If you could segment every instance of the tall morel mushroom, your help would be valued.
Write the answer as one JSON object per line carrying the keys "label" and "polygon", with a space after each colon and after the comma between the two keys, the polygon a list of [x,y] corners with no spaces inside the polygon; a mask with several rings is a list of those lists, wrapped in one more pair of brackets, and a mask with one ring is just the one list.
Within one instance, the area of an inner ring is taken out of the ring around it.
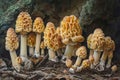
{"label": "tall morel mushroom", "polygon": [[36,41],[36,37],[35,33],[32,32],[28,34],[27,40],[27,44],[29,47],[29,56],[33,56],[34,54],[34,49]]}
{"label": "tall morel mushroom", "polygon": [[39,52],[40,48],[41,38],[41,34],[44,30],[44,24],[43,20],[39,17],[38,17],[34,20],[33,27],[33,33],[34,31],[37,35],[36,36],[36,43],[35,48],[34,57],[38,58],[39,56],[40,58],[40,50]]}
{"label": "tall morel mushroom", "polygon": [[17,33],[20,33],[21,37],[20,51],[20,56],[22,59],[24,63],[25,60],[24,59],[28,57],[27,54],[27,34],[32,31],[32,21],[31,16],[27,13],[29,12],[21,12],[18,16],[16,22],[16,28],[15,29]]}
{"label": "tall morel mushroom", "polygon": [[74,49],[74,45],[75,45],[80,42],[83,42],[84,41],[84,37],[82,35],[82,30],[80,26],[79,21],[76,16],[73,15],[69,16],[65,16],[61,22],[60,26],[61,30],[60,28],[60,32],[62,39],[62,41],[65,45],[66,43],[66,48],[63,58],[63,62],[65,58],[69,58],[70,59],[72,55],[74,52],[73,53]]}
{"label": "tall morel mushroom", "polygon": [[100,57],[101,53],[103,50],[105,41],[104,36],[104,35],[103,31],[99,28],[95,29],[95,30],[92,36],[91,41],[91,45],[90,46],[92,50],[93,48],[94,52],[93,56],[94,58],[94,66],[96,66],[99,62]]}
{"label": "tall morel mushroom", "polygon": [[24,63],[23,67],[22,65],[23,69],[28,70],[32,68],[33,66],[32,62],[28,59],[27,50],[27,34],[32,31],[32,21],[31,17],[28,12],[21,12],[18,16],[16,22],[16,26],[15,30],[18,34],[19,32],[21,36],[21,40],[20,43],[21,41],[20,48],[20,58],[22,59],[22,63]]}
{"label": "tall morel mushroom", "polygon": [[6,39],[5,37],[6,40],[5,45],[6,51],[7,49],[10,53],[12,64],[13,68],[14,67],[19,73],[21,68],[20,64],[18,64],[16,59],[17,57],[16,50],[18,49],[19,45],[18,37],[17,37],[16,33],[15,33],[13,28],[9,28],[7,32]]}

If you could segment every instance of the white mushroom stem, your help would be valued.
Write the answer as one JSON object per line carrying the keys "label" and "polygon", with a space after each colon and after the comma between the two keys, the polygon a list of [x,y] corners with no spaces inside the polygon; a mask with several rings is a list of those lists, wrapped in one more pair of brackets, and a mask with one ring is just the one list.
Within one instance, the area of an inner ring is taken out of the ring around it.
{"label": "white mushroom stem", "polygon": [[11,61],[12,61],[12,65],[19,73],[20,71],[20,65],[21,64],[17,63],[16,57],[17,59],[17,55],[15,51],[10,51]]}
{"label": "white mushroom stem", "polygon": [[36,41],[35,50],[35,54],[34,55],[38,58],[40,55],[39,47],[40,47],[41,38],[41,34],[39,34],[37,33],[36,37]]}
{"label": "white mushroom stem", "polygon": [[80,66],[82,59],[78,56],[76,61],[74,65],[75,66]]}
{"label": "white mushroom stem", "polygon": [[106,51],[104,51],[101,58],[100,63],[100,65],[104,67],[105,65],[106,60],[108,55],[108,52]]}
{"label": "white mushroom stem", "polygon": [[34,47],[29,47],[29,55],[32,56],[34,55]]}
{"label": "white mushroom stem", "polygon": [[44,57],[44,49],[42,47],[41,52],[41,57]]}
{"label": "white mushroom stem", "polygon": [[80,67],[77,67],[76,72],[81,72],[83,68],[82,64]]}
{"label": "white mushroom stem", "polygon": [[49,50],[49,60],[57,62],[57,57],[54,51],[50,49]]}
{"label": "white mushroom stem", "polygon": [[94,50],[94,55],[93,53],[94,61],[94,65],[96,66],[99,62],[100,57],[101,53],[102,52],[98,51]]}
{"label": "white mushroom stem", "polygon": [[75,49],[74,46],[70,45],[67,45],[66,48],[64,55],[65,57],[70,59],[71,58],[73,54],[73,50]]}
{"label": "white mushroom stem", "polygon": [[20,47],[21,45],[20,50],[20,56],[22,57],[26,57],[27,59],[27,35],[21,35],[21,43]]}
{"label": "white mushroom stem", "polygon": [[[94,50],[90,49],[89,58],[89,59],[93,56]],[[93,62],[91,62],[90,68],[93,69],[94,67]]]}
{"label": "white mushroom stem", "polygon": [[111,67],[111,63],[113,56],[113,52],[111,52],[113,51],[109,52],[108,57],[108,61],[106,67],[106,68],[110,68]]}

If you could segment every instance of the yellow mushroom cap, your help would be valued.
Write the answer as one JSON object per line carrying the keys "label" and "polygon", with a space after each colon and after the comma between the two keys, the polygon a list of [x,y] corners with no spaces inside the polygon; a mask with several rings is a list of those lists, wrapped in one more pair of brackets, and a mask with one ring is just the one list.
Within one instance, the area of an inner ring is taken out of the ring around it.
{"label": "yellow mushroom cap", "polygon": [[76,52],[76,55],[82,58],[82,59],[86,58],[87,54],[87,51],[85,46],[82,46],[78,48]]}
{"label": "yellow mushroom cap", "polygon": [[17,33],[26,34],[31,31],[32,31],[32,21],[31,17],[28,12],[21,12],[18,16],[16,22],[16,29],[15,29]]}
{"label": "yellow mushroom cap", "polygon": [[90,62],[87,58],[86,60],[83,60],[82,64],[83,68],[89,68],[90,66]]}
{"label": "yellow mushroom cap", "polygon": [[[79,21],[76,16],[73,15],[70,16],[65,16],[61,22],[61,24],[60,24],[60,32],[61,32],[61,37],[62,37],[62,39],[66,39],[67,38],[67,39],[72,39],[72,41],[76,42],[77,41],[77,42],[82,42],[85,39],[83,37],[81,37],[82,36],[82,30],[79,23]],[[76,38],[75,36],[77,36]],[[73,38],[74,36],[75,38]],[[80,35],[81,35],[81,36]],[[79,37],[78,36],[79,36]],[[82,38],[82,39],[81,39]]]}
{"label": "yellow mushroom cap", "polygon": [[52,37],[54,36],[55,32],[55,27],[53,23],[52,22],[48,22],[44,31],[44,42],[45,46],[49,47],[47,46],[52,47],[53,47]]}
{"label": "yellow mushroom cap", "polygon": [[103,50],[105,41],[104,34],[102,30],[101,29],[97,29],[96,31],[96,28],[93,34],[91,39],[91,43],[90,48],[96,50],[100,51]]}
{"label": "yellow mushroom cap", "polygon": [[36,42],[36,34],[32,32],[28,34],[27,41],[27,45],[31,47],[34,47]]}
{"label": "yellow mushroom cap", "polygon": [[24,63],[23,62],[21,57],[17,57],[16,60],[18,64]]}
{"label": "yellow mushroom cap", "polygon": [[115,42],[110,38],[112,37],[107,36],[106,38],[105,36],[105,41],[104,50],[109,51],[114,51],[115,49]]}
{"label": "yellow mushroom cap", "polygon": [[87,45],[89,49],[91,44],[91,39],[93,34],[90,34],[87,38]]}
{"label": "yellow mushroom cap", "polygon": [[94,61],[94,57],[93,56],[89,56],[89,60],[92,64]]}
{"label": "yellow mushroom cap", "polygon": [[19,43],[18,38],[13,28],[9,28],[7,31],[6,39],[5,46],[6,50],[12,51],[16,50],[19,46]]}
{"label": "yellow mushroom cap", "polygon": [[43,20],[39,17],[38,17],[34,20],[33,27],[33,32],[40,33],[42,33],[44,30],[44,24]]}
{"label": "yellow mushroom cap", "polygon": [[112,72],[116,72],[118,69],[117,65],[113,65],[111,68]]}
{"label": "yellow mushroom cap", "polygon": [[72,60],[68,59],[67,59],[65,63],[68,68],[70,68],[72,65]]}

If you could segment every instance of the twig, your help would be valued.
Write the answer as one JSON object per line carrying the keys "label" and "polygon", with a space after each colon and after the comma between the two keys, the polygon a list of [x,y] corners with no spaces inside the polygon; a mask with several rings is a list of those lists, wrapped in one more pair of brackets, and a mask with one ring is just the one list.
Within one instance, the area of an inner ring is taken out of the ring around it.
{"label": "twig", "polygon": [[29,75],[18,73],[14,71],[0,71],[1,74],[7,74],[12,76],[17,77],[24,79],[27,79]]}
{"label": "twig", "polygon": [[46,62],[48,58],[48,54],[46,54],[46,55],[40,63],[37,63],[39,64],[35,67],[39,67]]}

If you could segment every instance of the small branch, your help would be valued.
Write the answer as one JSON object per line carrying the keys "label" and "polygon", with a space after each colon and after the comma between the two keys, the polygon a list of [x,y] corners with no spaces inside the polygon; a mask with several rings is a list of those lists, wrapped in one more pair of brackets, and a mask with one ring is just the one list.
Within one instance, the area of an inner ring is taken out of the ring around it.
{"label": "small branch", "polygon": [[36,67],[38,68],[39,67],[46,62],[48,58],[48,53],[43,59]]}
{"label": "small branch", "polygon": [[14,71],[0,71],[1,74],[7,74],[12,76],[17,77],[24,79],[27,79],[29,75],[18,73]]}

